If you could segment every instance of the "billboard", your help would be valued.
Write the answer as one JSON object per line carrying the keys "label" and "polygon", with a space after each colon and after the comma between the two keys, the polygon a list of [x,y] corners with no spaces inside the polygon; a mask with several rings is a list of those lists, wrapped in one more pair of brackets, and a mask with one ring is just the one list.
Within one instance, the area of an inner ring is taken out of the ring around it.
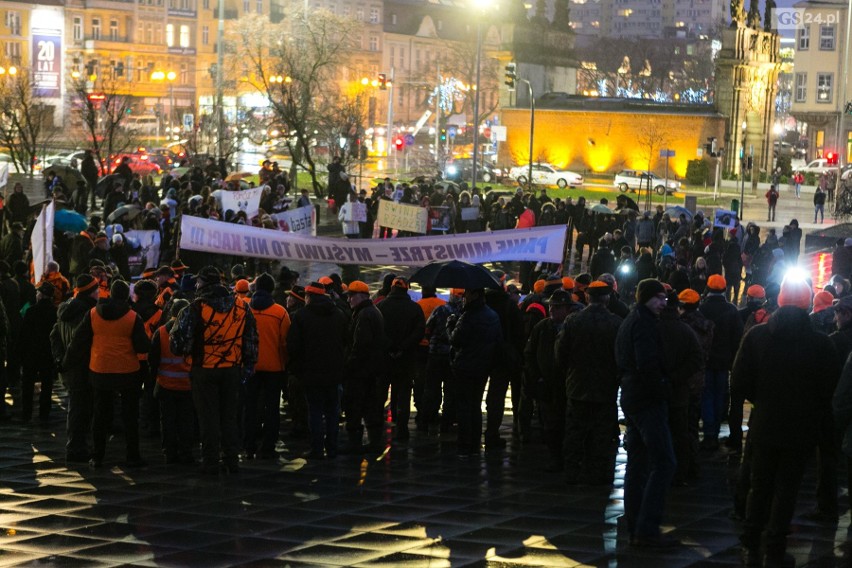
{"label": "billboard", "polygon": [[32,27],[32,71],[35,95],[41,97],[60,97],[62,84],[62,30],[63,24],[60,13],[52,11],[36,10],[33,14],[33,22],[38,21],[41,25]]}

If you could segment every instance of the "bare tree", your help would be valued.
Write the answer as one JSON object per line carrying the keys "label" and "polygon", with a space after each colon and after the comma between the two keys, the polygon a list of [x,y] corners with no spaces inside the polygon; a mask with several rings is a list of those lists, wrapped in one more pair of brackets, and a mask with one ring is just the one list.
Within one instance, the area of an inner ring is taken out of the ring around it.
{"label": "bare tree", "polygon": [[114,80],[102,80],[96,88],[88,87],[86,77],[71,78],[69,88],[72,97],[71,106],[80,119],[87,143],[98,162],[106,165],[107,172],[112,169],[112,157],[116,154],[126,151],[134,142],[132,134],[125,128],[128,114],[132,109],[132,99],[130,95],[120,93],[119,89]]}
{"label": "bare tree", "polygon": [[320,183],[317,165],[317,145],[328,133],[321,133],[320,128],[326,129],[327,119],[340,105],[338,101],[341,91],[339,81],[340,73],[354,47],[353,42],[360,24],[352,19],[340,17],[325,10],[315,10],[305,13],[299,3],[291,2],[291,6],[284,12],[293,15],[279,24],[273,24],[263,17],[243,18],[235,31],[237,37],[235,53],[250,75],[249,80],[269,101],[273,123],[286,133],[285,139],[292,160],[291,179],[296,180],[296,168],[301,167],[309,174],[315,195],[322,196],[324,189]]}
{"label": "bare tree", "polygon": [[27,69],[18,69],[11,67],[4,67],[3,77],[0,81],[0,103],[3,109],[0,118],[0,142],[7,148],[18,171],[33,174],[36,163],[36,157],[45,150],[58,134],[58,130],[53,123],[54,107],[43,103],[36,91],[31,72]]}

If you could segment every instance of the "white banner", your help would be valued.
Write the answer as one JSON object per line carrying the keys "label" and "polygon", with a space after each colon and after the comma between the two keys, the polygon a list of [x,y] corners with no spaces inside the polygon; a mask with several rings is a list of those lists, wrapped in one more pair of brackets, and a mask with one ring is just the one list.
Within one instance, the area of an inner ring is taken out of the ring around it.
{"label": "white banner", "polygon": [[231,210],[235,212],[244,211],[250,220],[257,216],[262,192],[262,187],[258,187],[250,189],[238,191],[222,191],[220,196],[222,205],[222,211],[225,212]]}
{"label": "white banner", "polygon": [[184,215],[181,219],[181,249],[275,260],[321,261],[340,264],[421,266],[433,261],[462,260],[473,263],[501,261],[562,262],[565,237],[565,226],[549,226],[501,231],[438,236],[385,239],[357,239],[321,238],[217,221]]}
{"label": "white banner", "polygon": [[129,230],[123,233],[129,245],[134,249],[140,249],[133,254],[140,258],[140,268],[144,265],[145,268],[155,268],[159,266],[160,252],[160,248],[161,244],[159,231],[153,230]]}
{"label": "white banner", "polygon": [[9,162],[0,163],[0,188],[8,186],[9,168]]}
{"label": "white banner", "polygon": [[316,208],[311,205],[285,211],[271,215],[279,227],[281,231],[316,236]]}
{"label": "white banner", "polygon": [[428,209],[415,205],[403,204],[395,203],[384,199],[379,201],[378,218],[378,224],[382,227],[388,227],[410,232],[422,234],[426,234]]}
{"label": "white banner", "polygon": [[53,201],[51,201],[43,207],[37,218],[31,237],[31,243],[33,255],[33,272],[34,282],[39,283],[47,268],[47,263],[53,260],[52,254],[54,226],[54,214],[55,206]]}

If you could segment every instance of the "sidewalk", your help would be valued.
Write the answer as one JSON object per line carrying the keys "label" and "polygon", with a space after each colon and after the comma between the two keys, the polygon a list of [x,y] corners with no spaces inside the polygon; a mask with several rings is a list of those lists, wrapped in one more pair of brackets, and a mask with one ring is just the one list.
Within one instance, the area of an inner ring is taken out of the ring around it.
{"label": "sidewalk", "polygon": [[[2,423],[0,449],[0,566],[271,566],[441,567],[446,566],[566,566],[674,568],[738,566],[737,524],[728,518],[731,502],[728,485],[734,472],[723,453],[703,457],[701,480],[694,486],[670,490],[664,528],[687,545],[667,553],[629,548],[622,522],[624,454],[619,455],[615,488],[569,487],[558,474],[543,474],[544,448],[539,435],[527,446],[510,439],[511,415],[504,423],[503,436],[511,441],[506,451],[496,457],[457,461],[453,436],[425,436],[413,430],[411,442],[392,447],[381,461],[340,458],[333,461],[307,461],[300,456],[309,449],[306,442],[288,439],[278,447],[278,459],[244,462],[238,475],[200,478],[193,466],[163,466],[157,440],[143,437],[143,457],[151,464],[145,469],[127,470],[109,465],[122,458],[123,442],[118,435],[109,442],[105,470],[64,465],[64,411],[55,410],[48,426]],[[847,542],[849,519],[843,499],[839,527],[822,527],[796,517],[788,547],[798,566],[827,567],[848,566],[852,556]],[[800,494],[799,513],[812,507],[815,483],[810,472]]]}

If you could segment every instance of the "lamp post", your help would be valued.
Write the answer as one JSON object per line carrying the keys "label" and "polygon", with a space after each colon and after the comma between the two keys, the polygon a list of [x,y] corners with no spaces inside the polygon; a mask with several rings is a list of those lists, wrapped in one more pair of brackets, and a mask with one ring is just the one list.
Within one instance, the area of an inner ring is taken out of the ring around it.
{"label": "lamp post", "polygon": [[472,173],[472,190],[476,189],[478,169],[479,141],[479,109],[481,74],[482,30],[482,23],[483,13],[486,8],[490,6],[490,0],[475,0],[475,4],[479,12],[477,20],[476,54],[475,65],[476,70],[473,115],[474,113],[473,136]]}
{"label": "lamp post", "polygon": [[745,151],[746,141],[747,121],[744,120],[741,125],[742,136],[741,137],[740,167],[741,187],[740,199],[738,215],[741,221],[743,220],[744,202],[744,190],[746,163],[746,158]]}
{"label": "lamp post", "polygon": [[171,127],[171,133],[175,130],[173,126],[174,107],[175,105],[174,92],[173,88],[174,82],[177,76],[174,71],[170,71],[166,72],[162,71],[155,71],[151,73],[151,80],[157,82],[168,81],[169,89],[169,101],[168,122]]}

